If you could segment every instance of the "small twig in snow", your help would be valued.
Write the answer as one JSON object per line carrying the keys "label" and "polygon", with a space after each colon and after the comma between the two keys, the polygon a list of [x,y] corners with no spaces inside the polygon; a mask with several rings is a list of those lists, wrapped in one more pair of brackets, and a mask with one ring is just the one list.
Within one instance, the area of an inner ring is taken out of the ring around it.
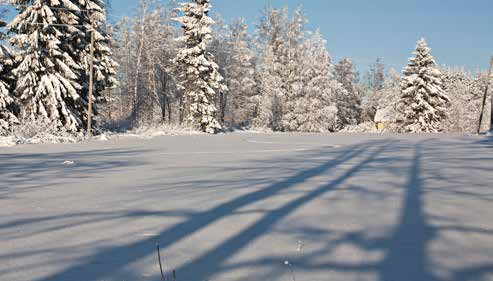
{"label": "small twig in snow", "polygon": [[160,246],[161,245],[157,244],[157,252],[159,265],[161,277],[163,281],[166,281],[165,275],[163,271],[161,259],[160,250]]}

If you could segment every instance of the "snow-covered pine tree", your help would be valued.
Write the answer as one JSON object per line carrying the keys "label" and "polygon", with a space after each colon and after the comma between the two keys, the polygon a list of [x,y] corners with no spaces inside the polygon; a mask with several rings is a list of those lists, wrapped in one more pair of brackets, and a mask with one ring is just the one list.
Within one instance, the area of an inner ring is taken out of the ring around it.
{"label": "snow-covered pine tree", "polygon": [[351,60],[347,58],[344,58],[334,67],[336,80],[341,84],[345,91],[338,90],[336,100],[337,100],[338,114],[339,120],[343,126],[346,125],[357,125],[360,120],[362,109],[361,107],[362,101],[357,89],[353,82],[355,78],[355,73],[353,64]]}
{"label": "snow-covered pine tree", "polygon": [[400,106],[402,106],[404,115],[404,129],[409,132],[439,132],[441,127],[441,122],[447,117],[447,106],[450,101],[450,99],[442,88],[441,72],[437,69],[437,65],[431,54],[424,37],[417,42],[415,53],[415,57],[410,58],[408,66],[403,71],[403,76],[401,82],[402,95],[400,101]]}
{"label": "snow-covered pine tree", "polygon": [[[7,134],[10,130],[12,125],[18,123],[18,121],[14,113],[14,98],[11,92],[12,79],[11,74],[11,70],[14,64],[13,56],[11,52],[6,46],[0,45],[0,135]],[[4,33],[0,32],[0,41],[7,39]],[[4,21],[0,19],[0,28],[3,28],[7,25]]]}
{"label": "snow-covered pine tree", "polygon": [[215,22],[208,16],[211,6],[208,0],[193,0],[188,3],[181,3],[180,9],[177,9],[185,15],[174,19],[183,26],[184,35],[177,40],[183,43],[183,47],[178,52],[175,62],[181,64],[184,70],[180,78],[180,83],[188,99],[189,113],[188,119],[191,124],[200,128],[203,132],[212,133],[216,133],[222,128],[216,118],[216,114],[217,110],[214,104],[217,91],[226,91],[227,87],[223,83],[223,79],[218,70],[218,65],[214,62],[214,58],[207,49],[212,39],[211,33],[212,33],[211,27]]}
{"label": "snow-covered pine tree", "polygon": [[16,79],[15,92],[19,101],[21,117],[28,120],[52,124],[70,131],[77,131],[82,129],[87,105],[87,100],[81,97],[80,73],[83,71],[83,67],[69,49],[66,43],[74,34],[85,32],[78,25],[78,18],[74,12],[79,8],[69,1],[43,0],[12,0],[13,4],[18,4],[18,14],[8,26],[9,31],[16,34],[9,41],[19,49],[19,62],[12,71]]}
{"label": "snow-covered pine tree", "polygon": [[245,126],[251,123],[255,109],[255,104],[254,97],[257,93],[257,82],[255,78],[256,71],[255,54],[249,45],[250,39],[248,33],[248,27],[243,19],[238,19],[232,23],[229,27],[228,41],[230,45],[231,55],[229,62],[226,68],[226,72],[228,76],[226,80],[229,91],[227,116],[231,125]]}

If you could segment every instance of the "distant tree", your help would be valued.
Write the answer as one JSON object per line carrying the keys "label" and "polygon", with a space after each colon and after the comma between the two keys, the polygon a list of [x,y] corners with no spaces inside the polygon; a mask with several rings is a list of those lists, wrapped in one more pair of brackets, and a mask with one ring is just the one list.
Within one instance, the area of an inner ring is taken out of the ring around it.
{"label": "distant tree", "polygon": [[375,93],[377,91],[382,89],[384,85],[385,79],[385,65],[380,58],[379,59],[378,57],[374,63],[370,65],[370,68],[367,74],[368,85],[371,90]]}
{"label": "distant tree", "polygon": [[326,41],[322,38],[321,33],[317,32],[305,41],[303,55],[300,62],[302,69],[300,75],[302,77],[296,96],[287,102],[284,118],[284,128],[289,131],[316,132],[322,132],[335,131],[338,126],[337,108],[335,104],[334,99],[338,92],[346,92],[341,85],[335,80],[330,56],[326,48]]}
{"label": "distant tree", "polygon": [[362,109],[361,107],[362,101],[358,89],[354,83],[356,75],[352,60],[345,58],[335,65],[335,76],[337,80],[346,91],[338,91],[338,95],[336,98],[337,102],[339,121],[344,125],[355,125],[359,123],[361,116]]}
{"label": "distant tree", "polygon": [[239,19],[232,22],[229,27],[227,39],[230,52],[230,57],[229,64],[225,67],[227,75],[226,80],[227,86],[229,90],[229,96],[226,102],[227,106],[227,110],[226,115],[229,122],[233,126],[237,125],[242,126],[248,125],[253,120],[255,109],[255,97],[258,91],[256,77],[256,56],[251,47],[251,40],[248,34],[248,27],[243,19]]}
{"label": "distant tree", "polygon": [[259,73],[259,90],[260,94],[256,97],[257,103],[255,117],[253,121],[254,127],[263,128],[275,129],[280,127],[279,121],[281,112],[279,112],[279,101],[283,94],[282,89],[283,82],[281,77],[278,73],[279,63],[274,55],[273,46],[267,45],[263,53]]}
{"label": "distant tree", "polygon": [[355,90],[354,88],[355,72],[352,61],[348,58],[343,58],[343,59],[339,61],[339,63],[335,65],[335,76],[338,82],[341,83],[344,88],[345,89],[349,92],[354,92]]}
{"label": "distant tree", "polygon": [[402,94],[400,102],[404,113],[404,130],[411,132],[437,132],[441,130],[441,123],[447,116],[447,107],[450,100],[442,88],[442,77],[440,72],[437,68],[436,62],[430,54],[430,50],[427,46],[425,39],[421,38],[417,43],[416,49],[414,53],[415,57],[410,58],[408,66],[404,69],[401,84]]}
{"label": "distant tree", "polygon": [[283,48],[286,40],[286,31],[289,21],[288,8],[279,9],[275,9],[268,7],[263,12],[263,16],[257,28],[258,46],[261,54],[259,72],[259,94],[256,98],[257,101],[256,116],[252,124],[256,127],[267,128],[275,130],[282,130],[282,107],[286,92],[285,88],[287,83],[284,80],[284,65],[282,65]]}
{"label": "distant tree", "polygon": [[[471,74],[459,69],[449,69],[441,69],[444,90],[450,98],[450,105],[448,111],[448,118],[442,122],[443,131],[454,132],[475,133],[477,131],[478,123],[486,81],[485,76],[480,73],[475,77]],[[490,108],[488,99],[484,121],[482,125],[483,130],[489,129],[489,122]]]}

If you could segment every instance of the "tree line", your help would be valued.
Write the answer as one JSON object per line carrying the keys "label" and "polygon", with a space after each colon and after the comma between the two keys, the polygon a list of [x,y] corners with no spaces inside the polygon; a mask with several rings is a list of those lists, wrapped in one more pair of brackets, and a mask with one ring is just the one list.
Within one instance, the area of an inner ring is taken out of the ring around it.
{"label": "tree line", "polygon": [[293,11],[286,8],[265,8],[253,30],[240,18],[226,24],[219,14],[211,15],[212,6],[209,0],[174,1],[140,0],[133,18],[124,17],[110,25],[106,20],[105,3],[101,0],[74,1],[12,0],[17,8],[17,16],[9,23],[0,22],[8,32],[0,35],[5,43],[0,50],[0,132],[7,135],[13,128],[27,124],[45,124],[68,132],[83,132],[87,121],[90,36],[88,31],[94,26],[96,31],[94,105],[95,130],[169,124],[188,126],[210,133],[236,128],[261,128],[275,131],[334,132],[374,121],[378,115],[390,123],[389,130],[420,132],[451,131],[470,131],[478,109],[481,92],[487,82],[484,74],[469,75],[462,71],[451,71],[437,66],[424,39],[419,41],[414,56],[401,75],[395,69],[387,72],[383,61],[377,60],[363,78],[349,57],[334,63],[328,51],[326,42],[318,30],[308,30],[307,17],[300,6]]}

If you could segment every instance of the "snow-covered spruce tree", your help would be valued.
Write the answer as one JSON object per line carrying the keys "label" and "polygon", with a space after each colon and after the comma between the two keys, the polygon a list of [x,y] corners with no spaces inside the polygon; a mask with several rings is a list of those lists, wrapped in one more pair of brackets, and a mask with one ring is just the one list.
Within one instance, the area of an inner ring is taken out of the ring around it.
{"label": "snow-covered spruce tree", "polygon": [[320,132],[335,131],[338,124],[337,113],[338,111],[334,101],[336,91],[344,90],[341,85],[334,78],[330,55],[325,47],[326,42],[318,31],[313,36],[305,41],[301,67],[301,85],[295,98],[288,100],[284,117],[284,126],[286,130],[291,131],[314,132]]}
{"label": "snow-covered spruce tree", "polygon": [[[7,134],[10,130],[12,125],[18,123],[18,121],[14,113],[14,98],[11,92],[12,79],[11,70],[14,64],[13,56],[10,50],[1,44],[0,49],[0,135]],[[0,28],[4,28],[6,25],[6,23],[0,19]],[[5,40],[6,37],[4,33],[0,32],[0,40]]]}
{"label": "snow-covered spruce tree", "polygon": [[428,48],[425,39],[421,38],[417,43],[416,49],[414,53],[415,57],[410,58],[408,66],[403,71],[403,76],[401,82],[402,93],[399,106],[403,108],[404,118],[403,128],[409,132],[439,132],[441,127],[441,122],[447,117],[447,106],[450,100],[442,88],[442,83],[441,74],[437,67],[436,63],[430,53],[430,48]]}
{"label": "snow-covered spruce tree", "polygon": [[335,67],[335,76],[338,82],[341,83],[345,91],[338,90],[336,100],[337,100],[338,116],[342,126],[347,125],[355,125],[359,123],[361,115],[362,109],[361,107],[362,101],[357,89],[353,82],[355,78],[355,73],[353,64],[351,60],[347,58],[343,58]]}
{"label": "snow-covered spruce tree", "polygon": [[179,9],[184,15],[174,19],[181,24],[185,35],[177,39],[183,43],[183,48],[179,50],[175,62],[182,65],[184,71],[179,78],[182,87],[188,100],[189,112],[188,120],[193,125],[208,133],[216,133],[222,128],[216,118],[216,114],[217,110],[214,104],[217,91],[226,91],[227,87],[223,83],[223,79],[218,70],[218,65],[214,62],[214,58],[207,49],[212,39],[211,33],[212,33],[211,27],[215,22],[208,16],[211,6],[208,0],[193,0],[189,3],[182,3]]}
{"label": "snow-covered spruce tree", "polygon": [[32,121],[62,127],[69,131],[76,131],[81,130],[87,105],[87,101],[81,95],[80,79],[83,68],[78,59],[73,54],[67,44],[73,34],[82,33],[80,27],[73,26],[69,27],[64,25],[75,25],[79,23],[77,16],[70,10],[78,10],[71,1],[44,0],[13,0],[13,3],[21,5],[18,9],[18,14],[8,26],[9,31],[16,34],[9,41],[19,49],[19,62],[12,71],[16,79],[15,92],[19,102],[21,118],[25,121]]}

